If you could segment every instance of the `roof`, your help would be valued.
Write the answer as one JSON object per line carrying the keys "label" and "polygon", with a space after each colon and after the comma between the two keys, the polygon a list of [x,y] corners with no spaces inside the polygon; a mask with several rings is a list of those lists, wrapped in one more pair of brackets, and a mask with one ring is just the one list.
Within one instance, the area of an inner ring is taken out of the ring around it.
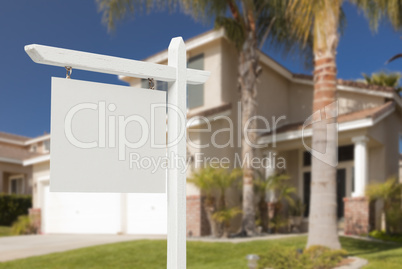
{"label": "roof", "polygon": [[227,103],[211,108],[207,109],[194,113],[189,113],[187,114],[187,118],[198,117],[208,117],[231,109],[232,106],[231,103]]}
{"label": "roof", "polygon": [[47,155],[35,152],[29,152],[26,148],[11,146],[4,145],[0,145],[0,158],[9,159],[22,162],[24,160],[36,157],[43,155]]}
{"label": "roof", "polygon": [[[338,123],[342,123],[354,121],[364,119],[369,119],[376,120],[381,118],[382,116],[387,114],[387,112],[392,111],[395,107],[395,103],[392,101],[388,101],[383,105],[358,111],[340,115],[338,117]],[[299,122],[297,123],[293,123],[284,125],[280,127],[275,130],[277,134],[280,133],[295,131],[299,131],[303,129],[304,122]],[[272,132],[268,132],[261,134],[261,136],[270,135]],[[311,125],[305,128],[307,129],[311,128]]]}
{"label": "roof", "polygon": [[[391,87],[373,85],[369,85],[365,83],[348,80],[339,79],[337,80],[338,86],[338,90],[351,91],[360,90],[359,93],[380,96],[388,98],[400,99],[399,96],[395,95],[395,90]],[[295,74],[260,50],[259,52],[260,60],[262,64],[266,65],[274,70],[286,78],[296,83],[304,83],[313,84],[313,76],[305,74]],[[211,30],[196,36],[185,41],[187,52],[195,48],[202,46],[219,39],[226,37],[223,29]],[[168,56],[168,50],[163,50],[144,59],[144,61],[159,63],[166,61]],[[121,76],[119,78],[124,81],[129,82],[133,78]]]}
{"label": "roof", "polygon": [[[394,88],[386,86],[370,85],[363,82],[352,81],[350,80],[337,79],[337,84],[340,85],[358,88],[376,91],[391,93],[392,93],[396,90]],[[313,77],[312,75],[302,74],[293,74],[293,78],[313,81]]]}
{"label": "roof", "polygon": [[2,132],[0,132],[0,139],[3,140],[12,140],[20,142],[24,142],[30,140],[31,138],[29,137],[18,135]]}

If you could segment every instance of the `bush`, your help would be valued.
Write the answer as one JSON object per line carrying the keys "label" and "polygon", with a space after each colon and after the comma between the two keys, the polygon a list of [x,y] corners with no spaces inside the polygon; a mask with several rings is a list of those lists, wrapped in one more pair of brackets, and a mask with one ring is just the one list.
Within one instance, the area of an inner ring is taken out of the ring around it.
{"label": "bush", "polygon": [[369,236],[376,239],[387,241],[390,241],[400,243],[402,243],[402,234],[394,234],[390,235],[383,231],[382,231],[375,230],[371,232],[370,231]]}
{"label": "bush", "polygon": [[280,269],[286,269],[290,268],[295,269],[328,269],[336,267],[343,258],[347,256],[347,252],[344,250],[332,250],[328,248],[321,246],[312,246],[303,252],[297,250],[293,248],[277,248],[271,251],[265,255],[260,255],[261,259],[258,268],[261,269],[271,268]]}
{"label": "bush", "polygon": [[402,232],[400,225],[402,221],[402,211],[401,207],[402,199],[402,183],[399,183],[395,177],[391,177],[385,183],[375,183],[369,184],[366,190],[366,195],[372,203],[373,202],[379,200],[384,201],[382,210],[385,214],[386,233],[390,235]]}
{"label": "bush", "polygon": [[13,222],[17,220],[18,216],[24,215],[28,215],[28,209],[32,207],[32,197],[29,195],[16,195],[0,194],[0,225],[6,226],[10,226]]}
{"label": "bush", "polygon": [[17,221],[14,222],[12,226],[11,233],[14,235],[18,235],[35,234],[37,233],[37,229],[32,222],[30,217],[26,215],[23,215],[18,217]]}

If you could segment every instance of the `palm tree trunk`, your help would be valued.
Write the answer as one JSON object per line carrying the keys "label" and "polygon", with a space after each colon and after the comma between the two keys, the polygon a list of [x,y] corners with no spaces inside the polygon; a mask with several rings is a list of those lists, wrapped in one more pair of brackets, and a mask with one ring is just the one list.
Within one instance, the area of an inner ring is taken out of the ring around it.
{"label": "palm tree trunk", "polygon": [[337,106],[331,106],[336,100],[336,50],[338,42],[338,18],[336,9],[330,7],[327,1],[327,6],[323,10],[321,16],[326,19],[317,21],[314,28],[315,34],[314,54],[315,58],[313,112],[321,111],[314,115],[313,122],[318,119],[322,119],[319,123],[313,124],[312,129],[313,129],[312,146],[314,150],[325,154],[327,162],[312,156],[312,174],[310,208],[308,238],[307,247],[314,245],[319,245],[326,246],[333,249],[339,249],[340,246],[337,229],[337,225],[336,178],[336,166],[331,164],[335,164],[337,156],[337,127],[328,120],[332,117],[332,122],[336,122],[337,118]]}
{"label": "palm tree trunk", "polygon": [[204,205],[204,209],[206,213],[206,216],[210,226],[211,231],[211,235],[214,237],[219,237],[220,234],[218,224],[213,218],[212,216],[215,212],[216,211],[214,207],[212,206]]}
{"label": "palm tree trunk", "polygon": [[[243,133],[242,144],[242,157],[244,165],[243,170],[243,207],[242,230],[244,232],[248,235],[254,235],[256,230],[255,227],[255,213],[253,180],[254,172],[250,162],[254,156],[254,152],[253,145],[255,145],[257,136],[255,132],[245,132],[245,126],[249,130],[255,130],[257,126],[255,120],[248,122],[251,117],[255,116],[257,107],[256,102],[257,89],[256,84],[259,71],[260,70],[257,46],[257,41],[253,34],[249,33],[242,49],[239,54],[239,81],[241,93],[242,117],[242,129]],[[247,135],[247,141],[245,138]]]}

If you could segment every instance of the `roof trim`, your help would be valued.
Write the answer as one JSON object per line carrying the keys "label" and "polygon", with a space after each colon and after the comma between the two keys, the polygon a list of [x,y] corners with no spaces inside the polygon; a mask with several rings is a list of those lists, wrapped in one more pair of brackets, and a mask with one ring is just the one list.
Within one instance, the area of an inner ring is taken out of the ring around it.
{"label": "roof trim", "polygon": [[200,126],[206,124],[208,121],[208,123],[218,120],[222,117],[226,117],[230,116],[231,112],[231,108],[228,109],[208,116],[197,116],[197,115],[190,118],[187,122],[187,128],[192,128]]}
{"label": "roof trim", "polygon": [[[337,85],[337,90],[347,92],[351,92],[355,93],[368,95],[381,97],[388,98],[393,98],[396,100],[398,99],[394,97],[393,93],[389,92],[384,92],[372,90],[364,88],[357,88],[355,87],[338,84]],[[314,84],[313,80],[292,77],[294,78],[290,78],[291,82],[301,84],[313,86]]]}
{"label": "roof trim", "polygon": [[26,145],[25,144],[25,142],[12,139],[2,138],[0,136],[0,142],[9,143],[7,144],[12,144],[22,146]]}
{"label": "roof trim", "polygon": [[20,141],[12,139],[5,138],[1,138],[0,136],[0,142],[22,146],[25,146],[40,142],[51,139],[50,138],[50,134],[46,134],[35,138],[31,138],[25,141]]}
{"label": "roof trim", "polygon": [[[367,118],[350,121],[338,123],[338,132],[341,132],[353,130],[365,128],[372,127],[395,111],[395,105],[393,107],[380,116],[376,117]],[[292,140],[304,137],[312,137],[312,128],[307,128],[309,129],[304,129],[292,131],[284,132],[285,133],[275,134],[275,142],[280,142],[285,141]],[[273,141],[273,134],[269,134],[259,138],[257,143],[260,145],[272,143]]]}
{"label": "roof trim", "polygon": [[46,141],[44,140],[49,140],[51,136],[50,134],[46,134],[35,138],[33,138],[25,142],[24,145],[28,145],[33,144],[39,142]]}
{"label": "roof trim", "polygon": [[20,160],[9,158],[4,157],[0,157],[0,162],[10,163],[14,164],[18,164],[20,165],[24,163]]}
{"label": "roof trim", "polygon": [[23,166],[27,166],[40,163],[45,162],[50,160],[50,154],[45,154],[47,155],[43,155],[36,157],[24,160],[22,163]]}

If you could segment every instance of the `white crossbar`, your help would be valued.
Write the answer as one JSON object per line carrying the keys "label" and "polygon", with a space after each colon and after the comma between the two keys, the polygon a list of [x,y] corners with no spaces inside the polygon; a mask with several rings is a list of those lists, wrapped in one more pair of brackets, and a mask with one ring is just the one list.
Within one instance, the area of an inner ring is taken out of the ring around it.
{"label": "white crossbar", "polygon": [[[176,72],[175,68],[171,66],[145,62],[128,59],[78,51],[34,44],[25,46],[25,51],[35,63],[64,67],[70,67],[76,69],[125,76],[148,79],[146,78],[153,78],[156,80],[171,82],[176,80]],[[206,71],[191,69],[187,69],[186,76],[187,80],[187,84],[202,84],[206,82],[210,75],[210,72]]]}

